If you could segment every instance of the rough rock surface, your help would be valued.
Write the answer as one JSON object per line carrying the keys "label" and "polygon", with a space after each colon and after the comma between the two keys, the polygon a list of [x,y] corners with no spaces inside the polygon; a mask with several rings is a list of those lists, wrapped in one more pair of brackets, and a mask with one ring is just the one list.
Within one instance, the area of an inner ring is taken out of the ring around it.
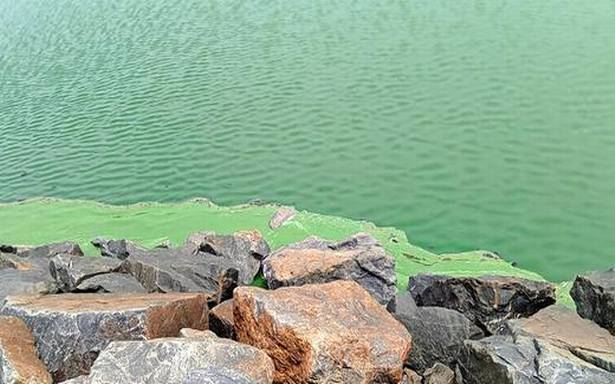
{"label": "rough rock surface", "polygon": [[472,340],[466,341],[466,348],[462,357],[460,366],[463,374],[464,383],[469,384],[577,384],[610,384],[615,383],[615,374],[601,369],[578,358],[568,351],[554,346],[542,340],[524,336],[515,337],[498,335],[479,340]]}
{"label": "rough rock surface", "polygon": [[484,330],[494,333],[502,320],[529,316],[541,309],[555,303],[555,288],[547,282],[538,282],[515,277],[493,276],[485,276],[478,278],[460,278],[440,275],[421,274],[410,277],[408,289],[419,306],[437,306],[456,310],[462,313],[473,321]]}
{"label": "rough rock surface", "polygon": [[602,369],[615,373],[615,337],[608,332],[591,321],[581,318],[573,311],[561,306],[551,306],[540,311],[529,318],[509,321],[503,332],[517,336],[529,336],[543,340],[555,346],[571,352],[577,357]]}
{"label": "rough rock surface", "polygon": [[48,259],[43,257],[21,257],[14,254],[8,254],[0,253],[0,304],[6,296],[18,294],[31,293],[36,293],[43,294],[56,292],[57,288],[54,280],[49,272],[48,263]]}
{"label": "rough rock surface", "polygon": [[425,384],[455,384],[456,381],[455,372],[445,365],[439,363],[435,363],[431,368],[427,369],[424,373],[424,380]]}
{"label": "rough rock surface", "polygon": [[615,335],[615,267],[603,272],[595,272],[585,275],[577,276],[570,293],[576,304],[578,314],[584,318],[590,319],[602,327],[607,329],[611,334]]}
{"label": "rough rock surface", "polygon": [[81,282],[73,291],[76,292],[113,293],[146,293],[146,291],[140,283],[131,275],[119,273],[106,273],[99,275],[93,276]]}
{"label": "rough rock surface", "polygon": [[369,292],[382,304],[393,308],[396,289],[395,261],[393,257],[386,252],[371,235],[360,233],[345,241],[338,243],[329,243],[312,239],[283,248],[274,253],[263,261],[263,273],[269,287],[274,289],[284,286],[297,286],[306,284],[323,283],[338,280],[354,280]]}
{"label": "rough rock surface", "polygon": [[0,383],[5,384],[52,384],[51,376],[47,371],[45,366],[38,357],[37,352],[32,335],[26,324],[21,320],[17,318],[0,316]]}
{"label": "rough rock surface", "polygon": [[405,328],[363,288],[353,281],[336,281],[330,283],[288,287],[270,291],[254,287],[240,287],[235,290],[234,301],[234,312],[235,330],[238,341],[252,345],[266,352],[273,360],[276,367],[274,383],[397,383],[402,380],[403,364],[407,359],[411,344],[411,337]]}
{"label": "rough rock surface", "polygon": [[45,363],[54,380],[59,381],[86,374],[99,353],[110,341],[177,336],[181,328],[207,329],[207,308],[205,295],[196,293],[175,294],[69,294],[40,296],[32,295],[8,297],[0,314],[14,316],[21,319],[31,328],[41,360]]}
{"label": "rough rock surface", "polygon": [[270,220],[269,225],[270,229],[276,229],[282,226],[286,223],[294,218],[297,212],[293,207],[288,207],[280,207],[274,214]]}
{"label": "rough rock surface", "polygon": [[118,271],[121,265],[121,260],[104,257],[84,257],[65,254],[61,254],[50,259],[49,264],[49,269],[52,277],[54,278],[59,289],[64,292],[72,292],[83,282],[90,278],[95,276]]}
{"label": "rough rock surface", "polygon": [[224,338],[235,339],[233,309],[233,300],[231,299],[223,302],[211,309],[209,316],[209,329],[219,336]]}
{"label": "rough rock surface", "polygon": [[421,384],[422,382],[422,378],[420,375],[413,371],[409,369],[404,369],[404,376],[402,380],[401,384]]}
{"label": "rough rock surface", "polygon": [[124,239],[115,240],[113,239],[109,240],[101,238],[97,238],[91,241],[92,245],[93,245],[100,250],[102,256],[116,258],[121,260],[125,259],[132,253],[139,251],[146,251],[132,242]]}
{"label": "rough rock surface", "polygon": [[[263,352],[255,348],[229,340],[219,338],[210,332],[204,332],[205,336],[197,338],[163,338],[146,341],[116,341],[111,343],[99,356],[94,364],[88,377],[79,379],[82,384],[105,384],[118,383],[149,384],[188,383],[240,383],[271,384],[273,378],[274,366],[270,358]],[[198,379],[206,379],[211,381],[195,381]]]}
{"label": "rough rock surface", "polygon": [[20,252],[20,247],[16,247],[18,256],[23,257],[46,258],[51,258],[57,255],[62,254],[68,254],[78,256],[83,256],[83,253],[78,244],[71,242],[67,241],[65,242],[55,243],[43,245],[32,247],[25,247]]}
{"label": "rough rock surface", "polygon": [[464,345],[465,339],[477,339],[484,336],[483,332],[467,318],[459,312],[450,309],[438,307],[418,307],[408,292],[398,294],[396,311],[394,315],[408,330],[412,336],[413,343],[408,362],[409,366],[414,370],[421,373],[435,364],[441,362],[449,366],[454,366]]}

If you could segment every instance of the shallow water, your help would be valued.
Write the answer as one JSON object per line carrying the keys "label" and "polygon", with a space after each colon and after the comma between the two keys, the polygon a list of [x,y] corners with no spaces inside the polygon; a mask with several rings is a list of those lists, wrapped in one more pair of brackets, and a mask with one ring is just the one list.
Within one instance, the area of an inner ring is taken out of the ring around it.
{"label": "shallow water", "polygon": [[254,198],[283,202],[314,211],[364,219],[404,229],[413,243],[444,253],[479,248],[492,249],[551,279],[568,279],[577,271],[615,265],[615,3],[611,0],[478,1],[468,0],[357,2],[353,1],[158,1],[29,0],[0,2],[0,202],[42,195],[120,203],[179,200],[204,195],[221,204],[235,204]]}

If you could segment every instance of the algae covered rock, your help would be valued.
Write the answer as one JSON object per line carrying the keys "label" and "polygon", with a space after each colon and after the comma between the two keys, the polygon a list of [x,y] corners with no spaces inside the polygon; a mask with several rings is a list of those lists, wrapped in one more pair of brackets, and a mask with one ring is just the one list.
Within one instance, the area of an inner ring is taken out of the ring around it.
{"label": "algae covered rock", "polygon": [[280,288],[272,291],[254,287],[240,287],[235,290],[234,301],[234,317],[237,340],[264,350],[273,360],[276,368],[274,383],[336,382],[345,383],[397,383],[402,380],[403,366],[411,347],[411,336],[405,328],[361,286],[352,281],[336,281],[329,283]]}
{"label": "algae covered rock", "polygon": [[32,335],[26,324],[21,320],[15,317],[0,316],[0,383],[5,384],[52,384],[52,379],[44,364],[39,360]]}
{"label": "algae covered rock", "polygon": [[272,229],[276,229],[282,226],[294,218],[297,212],[293,207],[280,207],[274,214],[271,218],[269,222],[269,227]]}
{"label": "algae covered rock", "polygon": [[181,328],[207,329],[207,305],[205,295],[197,293],[174,293],[170,294],[70,294],[39,296],[32,295],[8,297],[0,314],[18,317],[30,327],[41,358],[56,382],[88,373],[90,367],[98,355],[112,340],[136,340],[169,336],[177,336]]}
{"label": "algae covered rock", "polygon": [[339,243],[332,243],[312,238],[300,243],[292,244],[277,251],[263,261],[263,273],[270,288],[318,283],[324,283],[336,280],[351,280],[355,281],[372,294],[377,301],[386,306],[393,307],[396,288],[395,261],[371,235],[362,233],[356,235],[349,239]]}
{"label": "algae covered rock", "polygon": [[570,293],[576,304],[578,314],[583,317],[592,320],[599,325],[615,335],[615,267],[604,272],[595,272],[584,275],[577,276]]}
{"label": "algae covered rock", "polygon": [[410,278],[408,289],[419,306],[435,306],[453,309],[462,313],[482,328],[494,333],[502,320],[520,317],[527,317],[546,307],[555,303],[555,289],[550,283],[529,280],[515,277],[495,276],[485,276],[477,278],[469,277],[456,277],[426,274],[420,274]]}

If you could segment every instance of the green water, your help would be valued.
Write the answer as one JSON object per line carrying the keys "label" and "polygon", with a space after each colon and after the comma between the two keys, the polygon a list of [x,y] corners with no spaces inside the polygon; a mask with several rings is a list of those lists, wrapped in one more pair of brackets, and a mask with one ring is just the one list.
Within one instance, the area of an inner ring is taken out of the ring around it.
{"label": "green water", "polygon": [[[539,0],[307,1],[253,1],[24,0],[0,2],[0,202],[39,196],[88,199],[114,203],[145,201],[177,201],[204,195],[221,204],[236,204],[255,198],[291,204],[313,211],[371,221],[405,230],[412,243],[439,253],[489,248],[552,280],[569,279],[576,271],[614,266],[615,260],[615,0]],[[46,216],[59,229],[79,220],[78,213],[60,209]],[[35,239],[36,222],[4,216],[0,226],[16,226]]]}

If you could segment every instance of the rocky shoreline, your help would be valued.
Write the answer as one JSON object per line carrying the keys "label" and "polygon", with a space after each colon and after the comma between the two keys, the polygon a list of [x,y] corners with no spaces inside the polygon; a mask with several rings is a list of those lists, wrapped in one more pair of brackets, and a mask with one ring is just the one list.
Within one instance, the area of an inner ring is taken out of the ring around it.
{"label": "rocky shoreline", "polygon": [[[85,256],[80,245],[69,241],[39,246],[0,245],[0,384],[9,383],[323,383],[422,383],[426,384],[559,383],[615,383],[615,270],[578,275],[570,291],[578,311],[556,304],[557,290],[552,283],[511,275],[453,276],[425,271],[409,276],[407,288],[400,291],[395,258],[371,233],[359,232],[339,242],[311,236],[280,246],[271,246],[258,229],[225,234],[209,231],[193,233],[177,248],[165,242],[151,249],[126,239],[93,239],[91,244],[99,250],[100,257]],[[268,225],[272,231],[281,230],[296,217],[296,211],[282,207],[272,215]],[[265,287],[251,285],[261,280]]]}

